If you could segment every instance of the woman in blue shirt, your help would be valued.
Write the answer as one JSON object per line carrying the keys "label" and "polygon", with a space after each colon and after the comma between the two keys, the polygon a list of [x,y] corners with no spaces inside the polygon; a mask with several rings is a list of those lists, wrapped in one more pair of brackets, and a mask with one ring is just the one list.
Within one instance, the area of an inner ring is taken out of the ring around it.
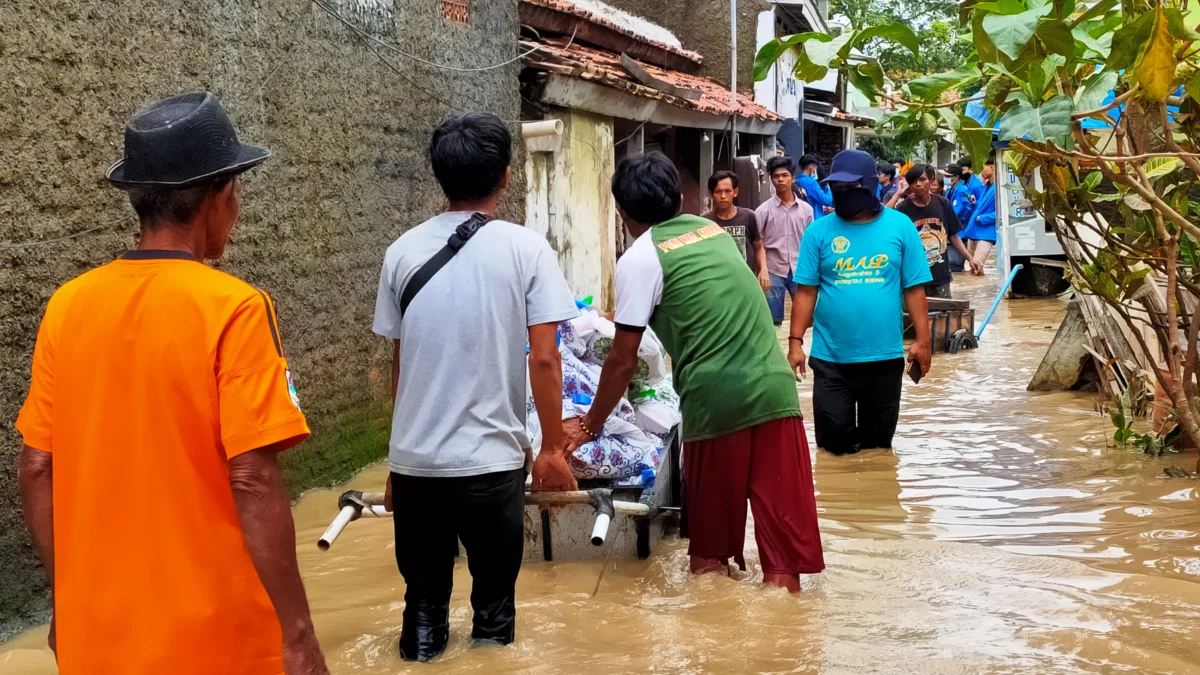
{"label": "woman in blue shirt", "polygon": [[968,250],[975,261],[982,265],[986,260],[995,244],[997,238],[996,229],[996,186],[994,180],[994,159],[989,157],[981,173],[985,186],[984,190],[976,202],[974,211],[961,237],[968,240]]}

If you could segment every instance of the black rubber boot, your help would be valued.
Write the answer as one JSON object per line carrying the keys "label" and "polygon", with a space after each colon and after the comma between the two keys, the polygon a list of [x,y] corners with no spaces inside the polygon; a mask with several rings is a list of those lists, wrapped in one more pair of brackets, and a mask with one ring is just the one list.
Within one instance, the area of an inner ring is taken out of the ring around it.
{"label": "black rubber boot", "polygon": [[510,645],[515,639],[515,606],[514,599],[510,596],[494,602],[483,608],[476,607],[473,618],[473,627],[472,636],[476,643],[488,643],[500,645]]}
{"label": "black rubber boot", "polygon": [[446,593],[446,605],[439,604],[432,606],[426,602],[408,600],[404,611],[402,632],[399,642],[399,650],[401,658],[406,661],[427,662],[436,658],[443,653],[447,646],[449,637],[449,593]]}
{"label": "black rubber boot", "polygon": [[401,658],[406,661],[428,662],[440,656],[447,647],[449,635],[449,622],[437,626],[415,625],[405,622],[399,642],[399,650]]}

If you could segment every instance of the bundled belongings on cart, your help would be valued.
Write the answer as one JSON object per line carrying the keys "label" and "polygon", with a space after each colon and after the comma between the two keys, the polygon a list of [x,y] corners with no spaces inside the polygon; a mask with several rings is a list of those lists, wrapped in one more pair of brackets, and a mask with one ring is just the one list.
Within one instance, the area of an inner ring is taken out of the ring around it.
{"label": "bundled belongings on cart", "polygon": [[[628,390],[596,439],[579,447],[569,460],[579,483],[579,492],[526,492],[525,558],[551,560],[636,556],[643,559],[650,555],[652,542],[663,535],[666,527],[661,516],[679,510],[683,500],[680,482],[680,405],[667,368],[665,348],[651,330],[647,329],[640,344],[638,369]],[[563,363],[562,415],[564,420],[584,415],[597,392],[602,366],[615,338],[615,325],[582,301],[580,317],[559,325],[559,348]],[[317,542],[321,550],[328,550],[349,523],[366,516],[385,517],[392,515],[383,509],[383,493],[346,492],[338,499],[338,515]],[[527,428],[535,455],[541,446],[540,426],[531,394],[527,398]]]}
{"label": "bundled belongings on cart", "polygon": [[[681,421],[679,401],[667,369],[665,349],[652,330],[646,329],[638,352],[639,364],[627,395],[623,397],[595,440],[579,447],[569,459],[577,479],[604,479],[616,486],[653,487],[663,452],[672,431]],[[583,417],[597,392],[602,367],[615,335],[615,325],[581,302],[581,316],[559,325],[559,349],[562,357],[563,385],[563,419]],[[535,453],[540,447],[540,426],[531,392],[527,399],[527,426]]]}

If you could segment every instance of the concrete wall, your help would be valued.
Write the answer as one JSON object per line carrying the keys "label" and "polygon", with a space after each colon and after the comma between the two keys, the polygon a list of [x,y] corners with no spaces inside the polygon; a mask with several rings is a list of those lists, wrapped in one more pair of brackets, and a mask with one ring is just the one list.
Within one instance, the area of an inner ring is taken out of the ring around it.
{"label": "concrete wall", "polygon": [[[728,0],[674,0],[670,2],[646,2],[642,0],[605,0],[610,4],[670,29],[681,42],[684,48],[699,52],[703,57],[702,74],[729,85],[731,72],[731,55],[730,4]],[[764,0],[737,0],[737,55],[738,71],[737,78],[739,90],[753,90],[752,69],[756,46],[758,13],[772,9],[772,4]]]}
{"label": "concrete wall", "polygon": [[562,119],[563,131],[554,152],[530,152],[526,158],[527,192],[526,197],[527,225],[545,235],[556,251],[567,280],[577,297],[593,296],[596,303],[607,309],[613,309],[617,234],[615,203],[609,188],[615,164],[613,118],[575,110],[555,109],[545,119]]}
{"label": "concrete wall", "polygon": [[[245,139],[272,148],[277,155],[244,182],[242,218],[223,268],[271,292],[276,299],[293,374],[314,431],[313,440],[287,456],[288,477],[295,490],[340,479],[386,452],[386,350],[370,330],[379,267],[384,249],[400,232],[435,213],[444,201],[427,169],[425,151],[429,132],[451,111],[483,108],[509,120],[518,120],[518,64],[478,73],[436,71],[392,53],[388,57],[411,84],[363,48],[344,27],[309,2],[274,0],[172,0],[168,2],[112,2],[108,0],[7,0],[0,17],[0,245],[0,593],[0,635],[47,615],[46,591],[19,513],[15,461],[21,443],[12,426],[27,388],[31,350],[44,304],[58,285],[134,245],[136,227],[123,195],[105,184],[103,170],[120,155],[123,121],[141,105],[180,91],[210,89],[224,99]],[[495,64],[517,54],[517,0],[473,2],[468,26],[451,25],[441,18],[438,3],[425,0],[325,0],[368,31],[428,60],[462,66]],[[518,169],[505,216],[519,219],[524,213],[522,174]]]}

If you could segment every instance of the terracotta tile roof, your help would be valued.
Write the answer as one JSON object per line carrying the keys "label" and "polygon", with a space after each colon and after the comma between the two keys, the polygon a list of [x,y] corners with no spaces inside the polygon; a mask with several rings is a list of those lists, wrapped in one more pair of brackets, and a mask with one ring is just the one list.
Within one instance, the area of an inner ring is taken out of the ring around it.
{"label": "terracotta tile roof", "polygon": [[698,64],[702,62],[702,56],[695,52],[683,49],[679,46],[665,43],[659,40],[651,39],[631,28],[569,0],[520,0],[525,4],[542,7],[574,16],[584,19],[592,23],[605,27],[642,42],[685,58]]}
{"label": "terracotta tile roof", "polygon": [[696,90],[701,94],[695,99],[683,98],[640,83],[622,67],[619,54],[574,43],[565,38],[543,38],[539,40],[522,40],[522,51],[540,48],[525,58],[524,63],[527,67],[565,75],[609,86],[639,96],[660,100],[681,108],[691,109],[717,115],[730,115],[736,113],[740,117],[774,121],[784,118],[754,101],[752,96],[738,91],[738,104],[736,108],[731,104],[729,88],[708,78],[667,69],[643,62],[638,62],[652,77],[680,88]]}

